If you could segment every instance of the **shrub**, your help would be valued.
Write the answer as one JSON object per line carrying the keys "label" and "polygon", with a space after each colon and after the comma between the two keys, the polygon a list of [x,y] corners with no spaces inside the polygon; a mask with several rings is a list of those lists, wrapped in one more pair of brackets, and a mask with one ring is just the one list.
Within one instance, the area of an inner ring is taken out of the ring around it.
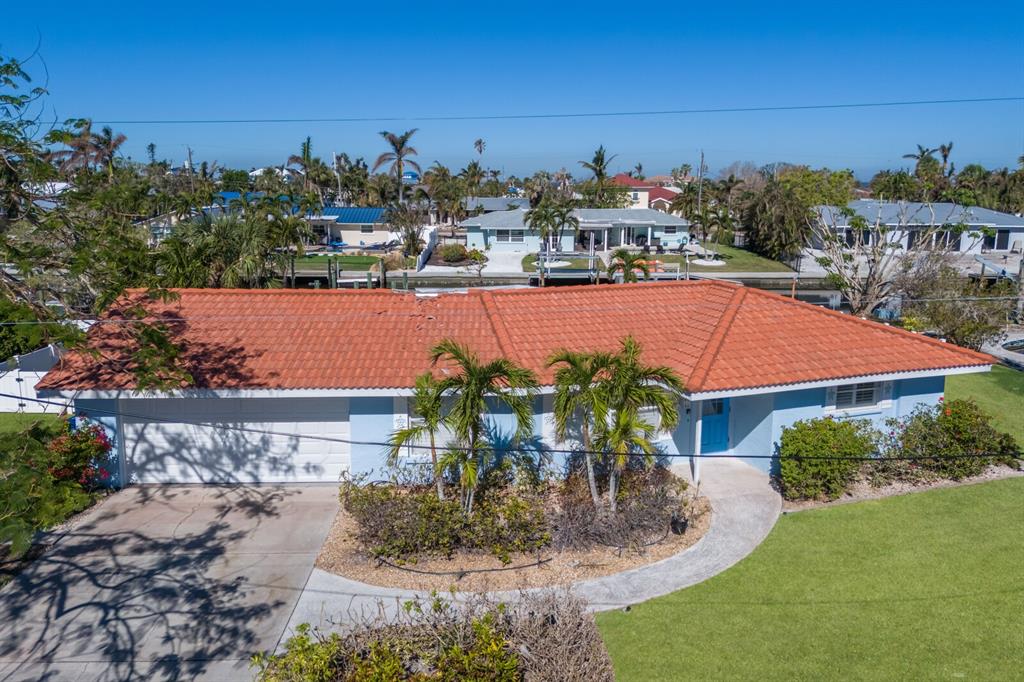
{"label": "shrub", "polygon": [[90,505],[94,497],[90,493],[109,474],[97,463],[110,452],[110,443],[102,429],[87,424],[72,432],[65,422],[63,431],[57,436],[46,426],[36,425],[24,431],[0,435],[0,544],[10,542],[10,554],[17,557],[27,550],[36,531],[51,527]]}
{"label": "shrub", "polygon": [[464,261],[468,258],[468,253],[466,247],[460,244],[447,244],[440,247],[439,252],[441,259],[447,263],[459,263]]}
{"label": "shrub", "polygon": [[550,543],[550,535],[542,508],[538,500],[530,496],[524,497],[489,498],[481,501],[472,515],[466,515],[459,502],[453,499],[439,500],[432,489],[403,490],[394,485],[377,485],[361,486],[354,483],[342,485],[341,499],[345,508],[352,516],[356,525],[356,539],[375,556],[400,561],[414,560],[418,557],[431,556],[451,557],[458,550],[487,551],[508,565],[512,554],[536,551]]}
{"label": "shrub", "polygon": [[579,682],[613,680],[612,667],[593,618],[580,599],[563,593],[524,594],[513,604],[497,603],[479,596],[459,604],[458,608],[436,597],[427,605],[408,601],[398,614],[359,618],[340,635],[311,631],[307,623],[300,626],[280,654],[259,653],[251,658],[259,680],[266,682],[341,680],[359,681],[412,679],[417,680],[522,680]]}
{"label": "shrub", "polygon": [[835,459],[826,457],[849,458],[861,458],[869,456],[875,449],[873,432],[865,420],[840,421],[827,417],[800,421],[783,429],[778,452],[780,460],[779,478],[783,496],[787,499],[835,499],[845,492],[857,474],[862,463],[856,459]]}
{"label": "shrub", "polygon": [[873,464],[872,483],[879,484],[892,480],[917,481],[939,478],[958,480],[980,474],[993,463],[1015,464],[1021,453],[1011,436],[998,432],[991,424],[991,418],[972,401],[966,400],[941,401],[936,406],[921,406],[903,420],[892,419],[887,421],[888,431],[881,457]]}

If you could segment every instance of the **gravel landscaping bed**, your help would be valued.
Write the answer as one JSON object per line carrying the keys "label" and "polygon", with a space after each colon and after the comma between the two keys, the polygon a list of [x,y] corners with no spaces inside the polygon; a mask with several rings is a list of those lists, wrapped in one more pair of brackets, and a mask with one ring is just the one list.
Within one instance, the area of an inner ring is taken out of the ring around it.
{"label": "gravel landscaping bed", "polygon": [[1003,465],[996,465],[990,467],[980,475],[959,480],[936,480],[923,483],[895,482],[882,486],[872,486],[868,480],[862,479],[855,482],[847,493],[835,500],[830,501],[812,500],[783,500],[783,513],[837,506],[861,501],[879,499],[939,488],[948,488],[974,484],[994,480],[1024,476],[1024,471]]}
{"label": "gravel landscaping bed", "polygon": [[[434,558],[405,563],[405,568],[447,574],[443,575],[428,575],[381,564],[358,545],[352,534],[353,522],[343,508],[336,518],[316,562],[318,568],[347,578],[374,585],[407,589],[446,590],[455,586],[461,591],[479,592],[557,586],[613,574],[656,562],[678,553],[695,544],[709,529],[712,515],[708,499],[701,497],[695,502],[695,514],[685,533],[679,536],[669,532],[663,541],[646,548],[643,554],[628,549],[602,548],[585,551],[565,551],[543,550],[538,554],[513,556],[510,564],[506,566],[494,556],[475,553],[458,553],[452,559]],[[458,571],[474,571],[483,569],[503,569],[460,575]],[[538,566],[538,560],[551,559]],[[528,565],[524,568],[504,569]]]}

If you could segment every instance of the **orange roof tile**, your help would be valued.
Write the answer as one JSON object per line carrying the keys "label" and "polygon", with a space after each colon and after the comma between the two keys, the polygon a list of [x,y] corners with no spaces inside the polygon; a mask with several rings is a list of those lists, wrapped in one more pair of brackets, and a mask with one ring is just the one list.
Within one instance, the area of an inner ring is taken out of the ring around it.
{"label": "orange roof tile", "polygon": [[128,307],[143,302],[152,320],[163,320],[184,350],[183,359],[198,388],[325,389],[410,388],[416,375],[429,368],[428,349],[445,336],[468,344],[485,359],[504,355],[537,372],[543,384],[552,381],[544,360],[557,348],[614,350],[623,336],[630,333],[642,344],[646,361],[675,368],[691,392],[749,388],[908,371],[991,365],[992,357],[894,328],[734,284],[710,281],[671,282],[486,291],[423,297],[387,291],[319,290],[178,290],[176,300],[152,303],[141,291],[130,292],[89,333],[90,352],[71,352],[37,385],[40,390],[131,389],[134,384],[124,325]]}

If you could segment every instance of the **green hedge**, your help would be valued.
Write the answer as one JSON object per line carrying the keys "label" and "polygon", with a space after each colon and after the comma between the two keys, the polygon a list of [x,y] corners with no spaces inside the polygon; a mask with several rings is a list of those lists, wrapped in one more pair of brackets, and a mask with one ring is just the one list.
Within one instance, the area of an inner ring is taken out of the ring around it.
{"label": "green hedge", "polygon": [[783,429],[779,447],[780,469],[779,479],[783,496],[788,500],[807,499],[835,499],[845,492],[855,478],[863,463],[860,459],[871,455],[875,449],[873,433],[868,422],[861,420],[841,421],[828,417],[800,421]]}

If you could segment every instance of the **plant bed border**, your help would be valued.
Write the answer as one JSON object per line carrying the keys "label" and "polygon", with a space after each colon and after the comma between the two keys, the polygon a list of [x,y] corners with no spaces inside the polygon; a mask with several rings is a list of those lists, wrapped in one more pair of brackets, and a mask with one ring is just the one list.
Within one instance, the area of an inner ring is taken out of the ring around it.
{"label": "plant bed border", "polygon": [[833,507],[862,502],[925,492],[930,490],[974,485],[991,481],[1024,476],[1024,469],[1017,469],[1004,465],[993,465],[979,475],[958,480],[948,479],[938,479],[920,483],[896,482],[874,487],[865,479],[860,479],[852,486],[851,490],[834,500],[783,500],[782,514],[787,514]]}

